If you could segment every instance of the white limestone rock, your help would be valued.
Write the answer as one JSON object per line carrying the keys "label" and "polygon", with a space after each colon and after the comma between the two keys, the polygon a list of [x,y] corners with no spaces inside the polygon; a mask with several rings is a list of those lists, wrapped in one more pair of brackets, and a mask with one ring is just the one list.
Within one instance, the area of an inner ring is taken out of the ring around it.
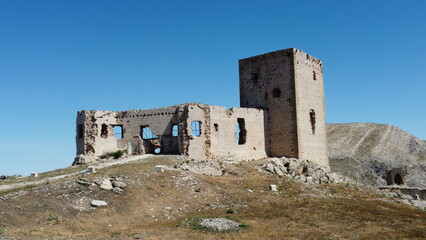
{"label": "white limestone rock", "polygon": [[90,204],[92,207],[99,207],[106,206],[108,205],[106,201],[98,200],[92,200]]}
{"label": "white limestone rock", "polygon": [[277,186],[275,185],[270,185],[269,188],[271,191],[278,191]]}
{"label": "white limestone rock", "polygon": [[108,179],[103,179],[103,180],[99,187],[102,189],[108,190],[112,190],[113,188],[111,181]]}

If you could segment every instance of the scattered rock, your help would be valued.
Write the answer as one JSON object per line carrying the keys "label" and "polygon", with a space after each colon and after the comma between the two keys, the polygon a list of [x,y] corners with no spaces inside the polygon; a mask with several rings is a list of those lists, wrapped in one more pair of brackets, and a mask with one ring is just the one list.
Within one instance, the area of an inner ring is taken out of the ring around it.
{"label": "scattered rock", "polygon": [[90,186],[91,184],[91,183],[88,179],[84,178],[81,178],[75,182],[79,183],[78,184],[85,186]]}
{"label": "scattered rock", "polygon": [[199,224],[204,227],[211,230],[216,231],[222,231],[239,230],[241,225],[239,222],[225,218],[202,218]]}
{"label": "scattered rock", "polygon": [[275,185],[270,185],[269,188],[271,191],[278,191],[277,186]]}
{"label": "scattered rock", "polygon": [[420,200],[420,198],[418,194],[414,194],[413,197],[414,200]]}
{"label": "scattered rock", "polygon": [[87,164],[94,161],[94,159],[84,155],[80,155],[76,156],[73,163],[71,164],[74,165],[78,165]]}
{"label": "scattered rock", "polygon": [[88,171],[86,172],[91,173],[95,173],[96,171],[96,167],[94,166],[89,166],[88,169]]}
{"label": "scattered rock", "polygon": [[111,183],[113,187],[124,188],[122,189],[126,188],[127,185],[123,182],[121,181],[120,181],[115,180],[111,181]]}
{"label": "scattered rock", "polygon": [[111,181],[108,179],[104,179],[100,185],[99,187],[102,189],[108,190],[112,190],[113,188]]}
{"label": "scattered rock", "polygon": [[310,184],[314,184],[313,177],[309,176],[307,177],[306,178],[306,183]]}
{"label": "scattered rock", "polygon": [[124,190],[122,188],[118,187],[115,187],[111,190],[115,193],[120,194],[124,194]]}
{"label": "scattered rock", "polygon": [[90,204],[92,207],[100,207],[109,205],[107,203],[107,202],[100,200],[92,200]]}
{"label": "scattered rock", "polygon": [[161,172],[165,172],[167,167],[168,166],[162,165],[156,165],[154,169],[156,170],[154,171]]}
{"label": "scattered rock", "polygon": [[268,163],[266,166],[266,170],[270,172],[274,172],[274,165],[272,163]]}
{"label": "scattered rock", "polygon": [[133,235],[133,239],[141,239],[149,236],[149,234],[147,233],[143,234],[137,234]]}
{"label": "scattered rock", "polygon": [[301,182],[305,182],[311,184],[318,183],[322,184],[331,183],[357,183],[351,179],[342,176],[336,173],[331,173],[327,171],[327,169],[317,164],[307,160],[303,160],[294,158],[289,158],[283,157],[281,158],[271,158],[268,163],[264,166],[267,171],[276,174],[280,177],[285,176],[291,179]]}
{"label": "scattered rock", "polygon": [[99,186],[103,183],[104,179],[96,179],[94,182],[95,184]]}
{"label": "scattered rock", "polygon": [[14,174],[16,175],[9,175],[11,176],[3,175],[0,176],[0,180],[14,179],[18,179],[23,177],[22,176],[18,174]]}

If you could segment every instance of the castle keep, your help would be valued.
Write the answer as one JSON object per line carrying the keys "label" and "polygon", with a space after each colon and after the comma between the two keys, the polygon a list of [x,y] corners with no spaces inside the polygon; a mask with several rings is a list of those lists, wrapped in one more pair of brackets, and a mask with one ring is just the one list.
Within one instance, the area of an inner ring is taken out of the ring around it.
{"label": "castle keep", "polygon": [[145,110],[113,111],[103,111],[85,110],[77,112],[77,154],[95,158],[120,150],[125,150],[130,155],[138,155],[151,153],[172,154],[182,154],[191,158],[209,160],[225,158],[238,159],[259,159],[267,157],[292,157],[310,160],[329,168],[325,118],[323,74],[321,61],[297,49],[290,48],[239,60],[240,107],[228,109],[224,107],[193,103],[189,103],[162,108]]}

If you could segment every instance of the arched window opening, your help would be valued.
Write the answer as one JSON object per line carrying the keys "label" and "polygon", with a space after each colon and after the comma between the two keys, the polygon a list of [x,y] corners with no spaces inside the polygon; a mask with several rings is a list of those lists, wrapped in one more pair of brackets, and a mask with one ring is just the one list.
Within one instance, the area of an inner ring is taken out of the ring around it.
{"label": "arched window opening", "polygon": [[395,174],[394,179],[394,183],[398,185],[402,185],[403,184],[403,180],[400,174]]}

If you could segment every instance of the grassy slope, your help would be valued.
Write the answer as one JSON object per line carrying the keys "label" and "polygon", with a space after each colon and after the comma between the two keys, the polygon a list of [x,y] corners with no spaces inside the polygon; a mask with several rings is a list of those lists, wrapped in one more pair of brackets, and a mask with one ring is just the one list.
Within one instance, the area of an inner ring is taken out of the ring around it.
{"label": "grassy slope", "polygon": [[[197,175],[187,171],[168,171],[163,173],[153,172],[154,165],[163,163],[172,166],[177,159],[170,157],[154,157],[141,162],[107,168],[87,177],[93,180],[97,178],[109,176],[125,176],[124,180],[128,185],[125,195],[119,195],[94,187],[84,187],[75,183],[77,176],[42,185],[0,202],[0,231],[4,237],[21,237],[25,239],[35,239],[43,237],[69,239],[128,239],[137,234],[148,236],[144,239],[336,239],[342,238],[355,239],[403,239],[426,239],[426,212],[392,200],[382,198],[377,192],[350,186],[332,185],[309,186],[289,181],[257,170],[262,161],[257,161],[228,167],[230,174],[220,177]],[[185,225],[186,220],[195,216],[231,216],[250,226],[247,230],[227,233],[204,233],[196,231]],[[103,208],[92,208],[88,206],[91,199],[105,200],[110,204]],[[278,184],[279,192],[268,191],[269,184]],[[173,208],[168,211],[167,206]]]}

